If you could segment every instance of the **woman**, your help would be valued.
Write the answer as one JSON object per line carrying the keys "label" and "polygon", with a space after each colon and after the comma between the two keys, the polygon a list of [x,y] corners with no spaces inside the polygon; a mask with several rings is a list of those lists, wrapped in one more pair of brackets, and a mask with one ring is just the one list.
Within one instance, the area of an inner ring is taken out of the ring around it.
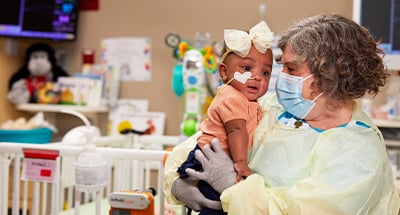
{"label": "woman", "polygon": [[[200,152],[195,153],[203,165],[204,172],[186,171],[193,178],[192,183],[199,179],[207,181],[214,189],[222,191],[221,201],[223,209],[230,214],[308,214],[364,214],[389,215],[399,213],[400,199],[393,181],[391,167],[381,133],[369,117],[363,113],[355,101],[367,94],[377,94],[381,86],[383,86],[388,75],[384,67],[381,56],[383,54],[368,31],[351,20],[339,15],[321,15],[303,19],[284,32],[278,44],[284,53],[278,59],[283,65],[283,70],[278,76],[276,88],[276,96],[267,96],[260,103],[264,109],[264,116],[255,133],[253,147],[249,157],[249,165],[254,173],[235,185],[224,183],[225,179],[233,177],[231,165],[216,144],[212,144],[213,150],[209,147]],[[165,180],[165,191],[170,201],[178,199],[188,205],[202,207],[206,206],[219,207],[216,203],[208,200],[197,194],[188,183],[183,183],[174,177],[174,166],[186,152],[185,145],[191,145],[188,141],[176,149],[167,162],[167,170]],[[190,190],[193,196],[185,195],[185,190]]]}

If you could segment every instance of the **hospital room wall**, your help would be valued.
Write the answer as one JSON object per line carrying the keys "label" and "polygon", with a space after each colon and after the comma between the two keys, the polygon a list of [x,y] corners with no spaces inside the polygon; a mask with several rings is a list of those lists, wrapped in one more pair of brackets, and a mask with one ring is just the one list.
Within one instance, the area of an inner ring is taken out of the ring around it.
{"label": "hospital room wall", "polygon": [[[147,99],[149,103],[149,110],[165,112],[166,116],[165,135],[176,135],[180,133],[179,127],[184,111],[184,103],[183,98],[177,98],[172,91],[171,85],[172,69],[176,62],[172,55],[172,49],[166,46],[164,42],[165,35],[171,32],[177,33],[183,38],[192,40],[196,32],[210,32],[212,41],[223,39],[223,28],[248,29],[260,20],[265,19],[273,31],[279,34],[293,22],[302,17],[323,13],[339,13],[352,18],[352,1],[346,0],[329,1],[325,0],[287,0],[283,1],[277,0],[216,0],[191,1],[185,0],[164,0],[160,1],[144,0],[119,0],[115,1],[105,0],[99,0],[99,10],[89,11],[81,11],[79,19],[78,38],[75,42],[49,42],[57,49],[65,50],[66,54],[65,68],[71,74],[81,71],[81,50],[85,48],[95,49],[96,64],[100,62],[100,43],[102,39],[113,37],[150,37],[152,41],[152,79],[147,82],[122,82],[120,92],[120,98],[139,99]],[[18,54],[6,54],[5,49],[5,39],[0,37],[0,79],[2,87],[0,91],[0,108],[2,112],[0,116],[0,122],[23,115],[24,113],[16,111],[6,98],[8,80],[12,73],[17,70],[22,63],[22,58],[27,45],[38,40],[18,39]],[[260,3],[266,6],[266,13],[262,17],[259,12]]]}

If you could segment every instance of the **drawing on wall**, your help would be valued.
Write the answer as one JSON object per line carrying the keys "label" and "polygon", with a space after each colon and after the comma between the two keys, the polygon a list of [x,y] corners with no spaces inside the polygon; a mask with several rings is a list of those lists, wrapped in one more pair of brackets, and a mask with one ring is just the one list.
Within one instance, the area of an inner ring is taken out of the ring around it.
{"label": "drawing on wall", "polygon": [[101,57],[102,63],[112,67],[117,68],[120,72],[120,81],[151,81],[151,38],[147,37],[123,37],[121,38],[111,38],[103,39],[101,43],[102,51],[101,49],[102,54]]}

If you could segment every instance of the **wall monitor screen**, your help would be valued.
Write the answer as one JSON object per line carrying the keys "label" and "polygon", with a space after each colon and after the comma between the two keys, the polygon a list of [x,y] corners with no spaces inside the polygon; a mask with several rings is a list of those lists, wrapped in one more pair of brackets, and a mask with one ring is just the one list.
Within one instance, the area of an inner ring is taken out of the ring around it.
{"label": "wall monitor screen", "polygon": [[0,8],[0,36],[11,37],[40,38],[57,40],[75,40],[77,33],[78,16],[79,10],[79,4],[78,0],[2,0],[3,2]]}

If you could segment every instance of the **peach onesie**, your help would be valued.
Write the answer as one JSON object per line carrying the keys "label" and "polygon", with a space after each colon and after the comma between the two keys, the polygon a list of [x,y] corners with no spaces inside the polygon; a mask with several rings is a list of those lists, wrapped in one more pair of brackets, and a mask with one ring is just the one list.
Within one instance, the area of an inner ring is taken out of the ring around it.
{"label": "peach onesie", "polygon": [[227,140],[227,136],[224,125],[225,123],[235,119],[242,119],[246,120],[246,126],[249,136],[249,141],[247,144],[249,150],[252,145],[254,132],[262,116],[261,108],[257,102],[251,102],[240,92],[231,86],[229,85],[223,85],[218,91],[217,95],[212,102],[207,112],[208,116],[200,125],[200,129],[203,133],[198,139],[198,144],[202,149],[206,144],[210,144],[213,138],[217,137],[220,141],[222,147],[230,156]]}

